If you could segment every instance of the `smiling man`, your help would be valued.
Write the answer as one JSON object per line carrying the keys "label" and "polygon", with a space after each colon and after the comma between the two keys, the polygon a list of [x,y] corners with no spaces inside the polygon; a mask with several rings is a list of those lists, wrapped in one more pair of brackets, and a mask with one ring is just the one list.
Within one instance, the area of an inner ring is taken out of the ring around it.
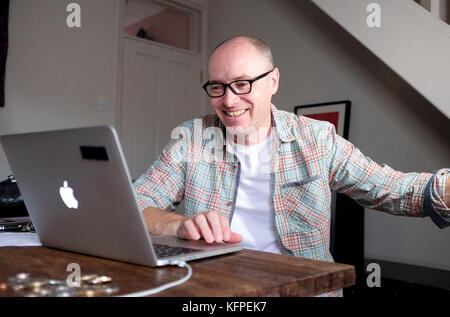
{"label": "smiling man", "polygon": [[212,55],[209,63],[210,81],[203,86],[206,91],[211,98],[211,104],[223,124],[231,133],[247,135],[246,145],[258,143],[269,136],[271,128],[271,98],[278,91],[279,73],[278,69],[274,68],[272,56],[269,48],[261,40],[239,37],[221,44]]}
{"label": "smiling man", "polygon": [[[306,258],[333,261],[329,251],[330,237],[330,211],[331,191],[345,193],[365,207],[399,215],[419,217],[429,216],[442,229],[450,223],[450,183],[448,169],[439,170],[435,174],[423,173],[401,173],[385,165],[379,165],[363,155],[354,145],[337,135],[332,124],[303,117],[277,109],[272,103],[272,97],[278,90],[280,74],[274,65],[270,49],[261,39],[239,36],[223,42],[214,50],[209,63],[209,80],[203,87],[216,114],[185,122],[172,135],[172,139],[149,170],[135,182],[138,205],[152,234],[168,234],[191,240],[203,239],[210,243],[217,242],[241,243],[246,248]],[[171,213],[183,199],[185,203],[184,215]],[[340,296],[342,292],[338,291],[327,295]]]}

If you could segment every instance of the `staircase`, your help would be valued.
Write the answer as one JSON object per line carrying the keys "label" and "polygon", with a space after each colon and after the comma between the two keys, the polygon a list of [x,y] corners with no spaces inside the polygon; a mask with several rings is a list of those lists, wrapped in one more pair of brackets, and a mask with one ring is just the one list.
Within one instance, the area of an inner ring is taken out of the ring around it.
{"label": "staircase", "polygon": [[450,18],[448,13],[447,0],[341,0],[337,1],[323,0],[310,0],[366,47],[445,115],[450,119],[450,25],[445,22]]}
{"label": "staircase", "polygon": [[423,7],[427,10],[435,17],[449,24],[450,20],[450,3],[446,0],[413,0],[417,3]]}

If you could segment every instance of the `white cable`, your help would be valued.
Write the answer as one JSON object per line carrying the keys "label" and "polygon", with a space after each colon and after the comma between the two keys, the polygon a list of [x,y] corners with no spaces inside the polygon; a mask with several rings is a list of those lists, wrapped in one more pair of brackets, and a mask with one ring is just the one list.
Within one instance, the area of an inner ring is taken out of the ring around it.
{"label": "white cable", "polygon": [[165,284],[158,287],[143,291],[117,296],[120,297],[142,297],[151,295],[155,294],[172,287],[177,286],[187,281],[192,275],[192,270],[191,266],[187,263],[183,261],[175,261],[168,264],[172,265],[176,265],[180,267],[184,267],[187,268],[188,272],[184,277],[176,281]]}

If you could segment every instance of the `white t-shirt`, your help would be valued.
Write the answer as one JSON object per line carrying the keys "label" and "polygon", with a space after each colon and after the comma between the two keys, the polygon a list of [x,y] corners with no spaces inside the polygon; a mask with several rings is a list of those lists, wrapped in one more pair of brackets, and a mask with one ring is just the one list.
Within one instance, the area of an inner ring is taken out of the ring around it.
{"label": "white t-shirt", "polygon": [[241,164],[240,177],[236,204],[231,224],[231,230],[242,235],[243,239],[241,243],[244,248],[276,253],[281,253],[281,243],[275,226],[270,184],[270,178],[272,137],[270,136],[265,140],[258,144],[250,146],[239,145],[229,140],[227,148],[238,157]]}

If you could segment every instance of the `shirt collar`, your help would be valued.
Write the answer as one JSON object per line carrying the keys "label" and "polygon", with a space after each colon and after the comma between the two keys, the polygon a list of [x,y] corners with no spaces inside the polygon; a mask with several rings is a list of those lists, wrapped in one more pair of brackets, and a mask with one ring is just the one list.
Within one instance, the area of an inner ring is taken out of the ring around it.
{"label": "shirt collar", "polygon": [[290,128],[289,127],[287,119],[287,115],[285,113],[281,112],[272,104],[271,106],[272,114],[272,123],[275,128],[281,142],[291,142],[295,141],[295,137],[292,133]]}

